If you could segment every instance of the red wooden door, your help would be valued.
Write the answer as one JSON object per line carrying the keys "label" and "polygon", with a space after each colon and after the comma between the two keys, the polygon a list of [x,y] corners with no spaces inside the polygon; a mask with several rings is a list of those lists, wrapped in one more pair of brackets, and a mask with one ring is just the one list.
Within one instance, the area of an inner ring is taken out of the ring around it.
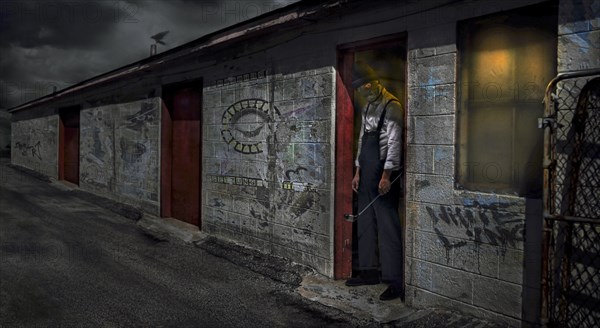
{"label": "red wooden door", "polygon": [[335,221],[335,256],[334,275],[335,279],[344,279],[349,277],[352,273],[352,224],[342,219],[344,213],[352,213],[352,195],[351,184],[347,181],[352,181],[353,175],[353,143],[348,141],[353,140],[354,131],[354,117],[353,100],[351,92],[346,86],[351,84],[351,78],[352,64],[354,59],[353,53],[342,53],[338,58],[338,74],[336,78],[336,97],[337,110],[336,121],[336,150]]}
{"label": "red wooden door", "polygon": [[171,99],[172,139],[171,152],[172,156],[171,165],[171,216],[194,225],[200,225],[200,201],[201,143],[201,89],[196,87],[186,87],[174,91]]}
{"label": "red wooden door", "polygon": [[79,184],[79,145],[80,123],[80,112],[78,107],[74,109],[69,109],[62,112],[60,116],[61,120],[62,136],[62,143],[60,146],[62,150],[62,179],[75,184]]}

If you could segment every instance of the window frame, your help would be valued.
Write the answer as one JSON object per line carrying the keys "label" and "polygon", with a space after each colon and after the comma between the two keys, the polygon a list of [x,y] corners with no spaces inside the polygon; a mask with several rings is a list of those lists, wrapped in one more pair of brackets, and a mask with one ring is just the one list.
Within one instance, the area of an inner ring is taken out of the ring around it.
{"label": "window frame", "polygon": [[[505,105],[511,105],[511,115],[512,125],[510,134],[511,142],[510,177],[509,182],[503,185],[481,181],[476,181],[472,176],[475,169],[482,170],[481,167],[473,168],[469,157],[469,123],[470,117],[468,113],[471,94],[466,90],[473,82],[474,71],[472,66],[472,62],[464,58],[469,58],[468,51],[472,51],[473,25],[488,24],[504,19],[510,19],[517,15],[534,12],[538,9],[542,9],[538,17],[551,16],[556,22],[553,26],[553,35],[555,35],[555,45],[558,41],[558,1],[552,0],[545,2],[481,16],[469,18],[457,22],[456,29],[457,60],[456,73],[456,100],[455,162],[454,183],[455,189],[473,192],[521,196],[529,196],[530,191],[522,192],[519,184],[523,179],[515,177],[519,175],[525,175],[525,172],[515,172],[522,164],[517,164],[516,145],[519,139],[517,122],[520,101],[515,99]],[[549,77],[548,82],[556,75],[558,64],[558,51],[555,49],[553,64],[553,76]],[[516,61],[512,65],[512,74],[515,82],[521,82],[516,71],[521,63]],[[531,27],[540,26],[535,21],[528,21],[526,25]],[[479,167],[484,166],[490,163],[479,163]],[[516,26],[511,23],[507,23],[507,26]],[[518,52],[513,58],[519,58]],[[536,193],[536,197],[542,197]],[[466,98],[462,95],[468,94]],[[527,167],[529,162],[523,166]],[[542,170],[540,165],[540,175]]]}

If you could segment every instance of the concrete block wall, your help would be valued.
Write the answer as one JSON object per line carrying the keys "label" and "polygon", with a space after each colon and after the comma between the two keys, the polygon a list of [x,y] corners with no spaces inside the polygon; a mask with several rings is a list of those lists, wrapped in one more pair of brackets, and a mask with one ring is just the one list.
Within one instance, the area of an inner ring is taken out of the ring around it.
{"label": "concrete block wall", "polygon": [[160,164],[159,146],[160,142],[160,109],[161,101],[159,97],[82,109],[80,119],[80,188],[140,207],[146,211],[159,216],[160,174],[159,170]]}
{"label": "concrete block wall", "polygon": [[558,48],[558,72],[569,72],[590,69],[600,68],[600,5],[597,1],[575,0],[561,0],[559,7]]}
{"label": "concrete block wall", "polygon": [[333,276],[333,204],[332,157],[334,153],[332,131],[334,108],[335,75],[331,67],[288,74],[267,75],[252,81],[235,83],[223,86],[204,87],[203,114],[203,231],[224,237],[274,255],[285,257],[297,262],[309,265],[325,275]]}
{"label": "concrete block wall", "polygon": [[[456,83],[457,49],[455,43],[433,47],[409,49],[408,64],[408,129],[407,133],[406,182],[407,187],[406,268],[407,299],[410,305],[421,307],[439,306],[468,312],[518,327],[522,314],[522,301],[524,260],[525,199],[500,195],[456,190],[454,182],[456,155],[455,139],[456,127]],[[418,36],[409,34],[409,38]]]}
{"label": "concrete block wall", "polygon": [[58,135],[59,119],[58,114],[44,117],[14,122],[12,124],[11,151],[11,160],[12,164],[22,166],[44,174],[53,178],[58,178]]}

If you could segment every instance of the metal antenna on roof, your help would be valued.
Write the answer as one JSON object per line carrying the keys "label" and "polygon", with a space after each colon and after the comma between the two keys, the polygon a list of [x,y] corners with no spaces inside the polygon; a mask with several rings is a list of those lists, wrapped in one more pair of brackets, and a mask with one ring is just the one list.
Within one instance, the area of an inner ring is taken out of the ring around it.
{"label": "metal antenna on roof", "polygon": [[170,32],[168,31],[164,31],[159,33],[158,33],[150,37],[151,39],[155,40],[155,43],[151,45],[150,50],[150,56],[156,55],[157,53],[157,45],[159,44],[166,45],[166,43],[162,41],[165,36]]}

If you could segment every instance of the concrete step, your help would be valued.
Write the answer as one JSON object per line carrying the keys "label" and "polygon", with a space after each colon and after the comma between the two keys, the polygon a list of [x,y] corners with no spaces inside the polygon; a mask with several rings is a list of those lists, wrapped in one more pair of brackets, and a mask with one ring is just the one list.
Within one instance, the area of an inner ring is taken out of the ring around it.
{"label": "concrete step", "polygon": [[147,233],[158,239],[186,243],[197,243],[207,238],[207,235],[201,232],[198,227],[173,218],[163,218],[145,214],[137,223],[140,228]]}
{"label": "concrete step", "polygon": [[379,295],[388,287],[383,284],[367,286],[350,287],[346,287],[343,280],[333,280],[322,276],[314,275],[306,275],[298,289],[299,293],[306,298],[340,310],[361,319],[372,319],[380,323],[386,323],[406,319],[412,320],[415,315],[420,311],[408,307],[399,299],[388,301],[379,301]]}

